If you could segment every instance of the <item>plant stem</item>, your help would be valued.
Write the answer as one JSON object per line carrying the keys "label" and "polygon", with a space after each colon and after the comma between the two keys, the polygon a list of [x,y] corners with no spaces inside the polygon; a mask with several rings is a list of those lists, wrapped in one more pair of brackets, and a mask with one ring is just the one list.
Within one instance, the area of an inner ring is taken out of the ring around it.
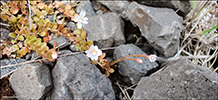
{"label": "plant stem", "polygon": [[138,59],[128,58],[125,57],[145,57],[149,59],[149,56],[145,55],[126,55],[128,56],[124,56],[115,61],[110,63],[110,66],[114,65],[114,64],[123,60],[131,60],[139,62],[136,60]]}

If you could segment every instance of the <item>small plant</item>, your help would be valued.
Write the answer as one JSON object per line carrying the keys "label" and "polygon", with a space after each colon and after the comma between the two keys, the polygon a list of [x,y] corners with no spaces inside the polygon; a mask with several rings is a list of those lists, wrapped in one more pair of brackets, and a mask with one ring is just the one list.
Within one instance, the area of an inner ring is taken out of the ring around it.
{"label": "small plant", "polygon": [[[85,51],[86,55],[90,58],[91,62],[96,65],[100,65],[102,69],[108,77],[115,70],[111,66],[120,61],[125,60],[131,60],[139,62],[137,63],[142,63],[141,59],[126,58],[129,57],[146,57],[150,59],[150,61],[155,61],[156,56],[134,55],[125,56],[115,61],[110,63],[106,58],[105,60],[106,53],[103,53],[98,47],[93,45],[93,41],[87,41],[86,36],[86,32],[82,29],[83,24],[88,24],[88,18],[84,16],[86,15],[85,11],[81,11],[80,14],[76,14],[74,10],[76,7],[68,4],[64,4],[61,2],[57,2],[46,4],[41,1],[28,1],[30,2],[22,1],[12,1],[5,3],[1,2],[2,4],[1,9],[1,19],[8,22],[10,26],[10,31],[13,31],[9,35],[13,40],[9,41],[4,40],[1,44],[1,49],[0,58],[3,55],[7,55],[9,58],[14,57],[19,58],[24,56],[32,51],[36,51],[36,53],[51,62],[58,58],[59,46],[56,52],[56,46],[58,46],[56,42],[54,42],[53,48],[50,49],[46,43],[52,39],[51,35],[54,34],[57,36],[64,36],[70,40],[74,44],[76,44],[75,48],[81,51],[81,52]],[[70,29],[69,30],[66,26],[65,18],[70,18],[70,20],[76,22],[77,26],[72,33]],[[52,22],[44,17],[51,14],[55,15],[53,22]],[[60,17],[64,17],[60,20],[59,19]]]}

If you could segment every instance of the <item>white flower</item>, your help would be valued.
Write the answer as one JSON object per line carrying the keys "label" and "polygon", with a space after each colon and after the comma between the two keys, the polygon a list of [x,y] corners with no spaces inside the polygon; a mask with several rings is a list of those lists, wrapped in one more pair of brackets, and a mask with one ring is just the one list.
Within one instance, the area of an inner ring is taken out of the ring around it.
{"label": "white flower", "polygon": [[58,55],[57,52],[52,52],[52,57],[53,59],[57,59]]}
{"label": "white flower", "polygon": [[90,49],[85,51],[86,55],[92,59],[93,60],[98,60],[98,56],[101,56],[102,55],[102,51],[99,49],[97,48],[99,47],[93,45],[89,48]]}
{"label": "white flower", "polygon": [[155,62],[157,57],[156,55],[149,55],[149,58],[150,62]]}
{"label": "white flower", "polygon": [[77,26],[80,30],[82,28],[82,24],[88,24],[88,20],[87,22],[88,18],[84,16],[86,15],[85,11],[82,10],[78,16],[75,16],[75,17],[74,21],[79,23],[77,23]]}

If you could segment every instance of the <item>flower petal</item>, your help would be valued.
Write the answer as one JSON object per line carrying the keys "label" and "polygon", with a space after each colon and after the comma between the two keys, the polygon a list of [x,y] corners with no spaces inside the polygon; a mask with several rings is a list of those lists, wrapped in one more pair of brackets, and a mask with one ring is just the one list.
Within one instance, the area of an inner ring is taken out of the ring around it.
{"label": "flower petal", "polygon": [[86,21],[89,19],[86,17],[81,18]]}
{"label": "flower petal", "polygon": [[98,56],[94,56],[93,58],[92,56],[92,60],[98,60]]}
{"label": "flower petal", "polygon": [[77,22],[78,22],[80,16],[75,16],[75,17],[74,21]]}
{"label": "flower petal", "polygon": [[80,16],[84,17],[86,14],[86,13],[83,9],[80,13]]}
{"label": "flower petal", "polygon": [[149,55],[149,58],[150,62],[155,62],[157,57],[158,56],[151,54],[153,55]]}
{"label": "flower petal", "polygon": [[55,59],[57,59],[58,56],[56,52],[53,52],[52,54],[52,58]]}
{"label": "flower petal", "polygon": [[84,24],[88,24],[88,21],[84,20],[81,22]]}
{"label": "flower petal", "polygon": [[96,45],[92,47],[94,48],[92,49],[96,49],[97,51],[98,47]]}
{"label": "flower petal", "polygon": [[102,54],[102,52],[99,48],[97,51],[97,56],[101,56]]}
{"label": "flower petal", "polygon": [[94,48],[94,44],[93,46],[92,44],[90,48]]}
{"label": "flower petal", "polygon": [[91,58],[94,56],[90,54],[92,53],[87,53],[87,56]]}
{"label": "flower petal", "polygon": [[78,22],[77,25],[77,26],[80,30],[82,27],[82,23]]}

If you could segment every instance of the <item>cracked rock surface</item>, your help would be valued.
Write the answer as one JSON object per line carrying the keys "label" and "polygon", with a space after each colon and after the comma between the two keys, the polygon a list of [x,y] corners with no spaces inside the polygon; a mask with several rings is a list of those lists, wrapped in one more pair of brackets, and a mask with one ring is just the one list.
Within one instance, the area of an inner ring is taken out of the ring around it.
{"label": "cracked rock surface", "polygon": [[159,72],[148,77],[144,77],[139,81],[138,86],[134,89],[133,99],[202,99],[217,100],[218,96],[216,91],[218,91],[218,74],[206,68],[199,66],[196,65],[192,63],[187,59],[179,59],[179,60],[171,62],[166,65],[166,68]]}
{"label": "cracked rock surface", "polygon": [[88,58],[83,54],[79,54],[77,55],[70,56],[64,57],[60,57],[57,61],[57,63],[52,71],[52,75],[54,86],[53,90],[51,91],[51,95],[48,99],[89,99],[98,100],[107,99],[105,100],[111,99],[115,99],[114,91],[113,91],[110,80],[103,74],[99,71],[95,65],[91,64],[91,63]]}
{"label": "cracked rock surface", "polygon": [[129,6],[128,8],[129,16],[130,21],[135,25],[138,26],[141,32],[142,36],[144,36],[150,44],[151,45],[162,54],[167,57],[173,56],[177,50],[180,40],[179,42],[179,37],[180,33],[184,28],[184,26],[182,24],[182,18],[175,13],[172,9],[164,8],[160,8],[148,7],[144,5],[141,5],[136,2],[132,2]]}

